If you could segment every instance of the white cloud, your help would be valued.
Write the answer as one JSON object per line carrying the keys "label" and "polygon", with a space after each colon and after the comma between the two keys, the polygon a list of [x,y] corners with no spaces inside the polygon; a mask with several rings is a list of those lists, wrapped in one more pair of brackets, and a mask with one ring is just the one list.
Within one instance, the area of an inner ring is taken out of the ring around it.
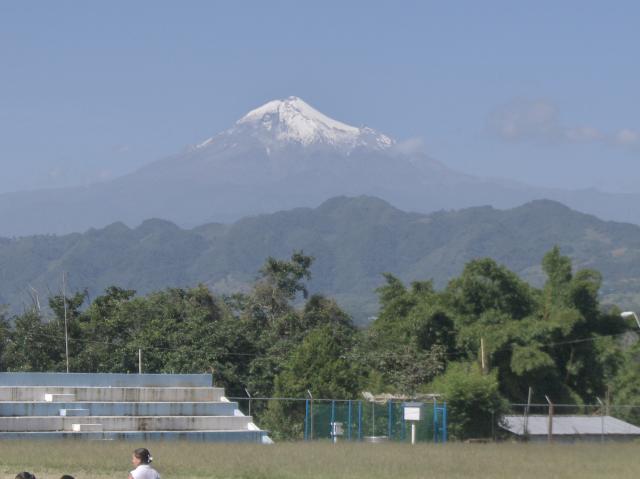
{"label": "white cloud", "polygon": [[493,112],[489,120],[489,128],[500,137],[507,140],[530,140],[546,142],[556,140],[561,129],[558,125],[556,106],[544,100],[515,100]]}
{"label": "white cloud", "polygon": [[56,181],[58,181],[63,178],[67,176],[67,173],[63,168],[59,167],[55,167],[49,170],[47,175],[49,180]]}
{"label": "white cloud", "polygon": [[426,150],[423,138],[417,138],[410,138],[401,142],[397,142],[394,146],[394,150],[402,154],[409,155],[419,153],[424,153]]}
{"label": "white cloud", "polygon": [[109,170],[104,169],[97,172],[97,180],[100,181],[105,181],[111,179],[113,176],[112,172]]}
{"label": "white cloud", "polygon": [[605,135],[600,131],[593,127],[584,126],[582,127],[567,128],[565,131],[565,137],[567,141],[572,142],[586,142],[601,141],[605,139]]}
{"label": "white cloud", "polygon": [[130,150],[131,152],[131,147],[128,145],[117,145],[113,147],[113,151],[116,153],[128,153]]}
{"label": "white cloud", "polygon": [[619,147],[640,147],[640,131],[626,128],[612,134],[592,126],[585,125],[573,126],[566,125],[561,122],[557,106],[548,100],[525,100],[521,99],[512,101],[495,110],[490,116],[488,122],[488,128],[490,132],[507,141],[525,141],[544,144],[563,143],[567,144],[578,143],[597,143]]}
{"label": "white cloud", "polygon": [[628,129],[622,129],[615,134],[613,140],[615,144],[622,146],[637,146],[640,142],[640,131],[636,131]]}

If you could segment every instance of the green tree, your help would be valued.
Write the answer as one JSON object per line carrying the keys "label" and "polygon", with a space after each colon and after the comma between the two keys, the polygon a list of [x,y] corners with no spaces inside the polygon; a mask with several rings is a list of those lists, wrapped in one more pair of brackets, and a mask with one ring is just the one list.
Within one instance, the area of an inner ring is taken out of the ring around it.
{"label": "green tree", "polygon": [[461,440],[472,438],[479,438],[492,437],[500,419],[507,410],[508,405],[500,393],[497,374],[493,373],[484,376],[476,364],[464,363],[450,363],[445,373],[433,381],[429,388],[434,392],[443,394],[447,404],[449,421],[448,426],[450,435],[454,438]]}
{"label": "green tree", "polygon": [[[611,390],[613,401],[615,415],[636,425],[640,425],[640,341],[638,341],[637,336],[633,339],[634,344],[626,350],[623,356],[623,362],[614,378],[611,382]],[[638,407],[625,407],[615,408],[615,406],[628,406],[635,405]]]}
{"label": "green tree", "polygon": [[[284,364],[275,381],[275,396],[280,397],[302,398],[307,396],[307,391],[312,391],[315,397],[324,398],[351,399],[359,394],[363,373],[358,364],[349,359],[349,352],[354,346],[354,330],[341,324],[326,324],[318,327],[309,333]],[[304,403],[300,401],[288,403],[272,401],[263,419],[267,427],[277,430],[282,437],[301,437],[304,417]]]}
{"label": "green tree", "polygon": [[348,353],[354,347],[354,330],[338,325],[323,325],[311,331],[294,351],[284,365],[283,371],[278,375],[277,384],[277,394],[299,397],[305,396],[307,390],[313,391],[316,397],[350,399],[358,395],[362,373],[359,369],[359,365],[350,360]]}
{"label": "green tree", "polygon": [[73,293],[71,296],[56,295],[49,297],[49,306],[54,315],[47,323],[47,327],[53,340],[52,345],[56,350],[57,363],[52,366],[55,370],[66,371],[67,349],[68,344],[68,350],[70,371],[77,370],[72,365],[75,359],[83,350],[86,345],[86,339],[83,338],[81,329],[80,318],[82,314],[81,309],[88,296],[87,290]]}
{"label": "green tree", "polygon": [[313,262],[313,257],[304,255],[302,251],[295,251],[291,256],[290,260],[279,260],[269,256],[260,271],[261,276],[256,284],[252,296],[255,308],[260,310],[266,320],[270,320],[289,310],[291,301],[295,299],[297,294],[301,292],[305,300],[309,294],[304,281],[311,278],[310,268]]}
{"label": "green tree", "polygon": [[[312,328],[313,324],[305,324],[304,314],[296,309],[293,304],[298,293],[302,293],[303,297],[307,296],[306,280],[310,279],[310,268],[314,258],[295,251],[289,260],[279,260],[269,257],[260,271],[261,275],[250,294],[243,298],[235,297],[234,304],[242,307],[239,318],[250,335],[255,358],[250,362],[246,385],[254,395],[269,396],[273,394],[275,377],[281,372],[283,363],[292,351]],[[318,301],[312,297],[312,303]]]}
{"label": "green tree", "polygon": [[5,349],[3,362],[8,371],[55,371],[60,365],[63,358],[60,351],[64,351],[64,338],[59,336],[56,329],[52,328],[50,323],[43,322],[41,317],[36,310],[29,310],[13,318],[14,325],[9,335],[8,343]]}
{"label": "green tree", "polygon": [[463,322],[472,322],[478,317],[488,312],[504,313],[513,319],[521,319],[526,317],[534,311],[536,305],[529,285],[523,281],[514,273],[489,258],[482,258],[467,263],[461,276],[450,281],[446,290],[447,299],[449,304]]}
{"label": "green tree", "polygon": [[546,341],[558,344],[549,350],[563,385],[571,392],[574,400],[594,401],[596,396],[603,396],[607,388],[607,383],[614,374],[612,370],[619,361],[616,357],[620,347],[607,340],[607,336],[620,334],[627,328],[617,311],[605,312],[601,310],[598,297],[603,277],[598,271],[588,269],[580,270],[572,274],[572,266],[570,258],[561,255],[558,247],[555,247],[543,257],[543,267],[548,277],[543,292],[544,305],[541,309],[541,318],[552,326]]}
{"label": "green tree", "polygon": [[4,371],[7,369],[5,354],[11,338],[10,324],[5,311],[0,305],[0,371]]}
{"label": "green tree", "polygon": [[385,273],[386,284],[377,290],[380,299],[381,307],[379,316],[370,326],[367,337],[367,345],[361,348],[367,365],[371,370],[371,381],[367,387],[377,392],[381,389],[409,394],[413,394],[422,386],[445,369],[447,354],[452,354],[455,348],[455,334],[454,325],[446,308],[442,303],[441,296],[435,292],[430,281],[413,282],[408,290],[397,277]]}
{"label": "green tree", "polygon": [[102,295],[97,297],[78,318],[83,339],[82,348],[73,359],[73,370],[88,372],[135,372],[135,354],[129,344],[133,335],[134,327],[133,320],[135,316],[130,314],[129,302],[134,301],[135,291],[124,289],[114,286],[109,286]]}
{"label": "green tree", "polygon": [[554,305],[565,302],[568,288],[572,278],[572,264],[570,258],[560,254],[560,249],[557,245],[544,255],[542,262],[542,268],[547,276],[547,280],[544,288],[545,302],[545,309],[547,310]]}

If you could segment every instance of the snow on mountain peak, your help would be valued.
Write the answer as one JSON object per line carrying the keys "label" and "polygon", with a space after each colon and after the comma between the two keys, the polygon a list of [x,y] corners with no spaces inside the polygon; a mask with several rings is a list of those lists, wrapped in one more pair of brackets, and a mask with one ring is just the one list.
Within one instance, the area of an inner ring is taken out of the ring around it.
{"label": "snow on mountain peak", "polygon": [[239,127],[248,127],[264,137],[266,133],[268,137],[279,142],[295,142],[306,146],[318,143],[324,143],[336,146],[352,148],[365,145],[383,149],[393,145],[394,140],[369,128],[359,128],[334,120],[315,109],[298,97],[290,97],[284,100],[273,100],[249,112],[235,124]]}

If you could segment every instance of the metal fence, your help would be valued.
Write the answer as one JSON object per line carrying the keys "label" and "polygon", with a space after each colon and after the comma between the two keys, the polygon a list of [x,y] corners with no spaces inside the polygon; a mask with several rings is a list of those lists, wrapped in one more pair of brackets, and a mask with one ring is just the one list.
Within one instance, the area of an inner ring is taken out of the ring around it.
{"label": "metal fence", "polygon": [[[315,400],[307,399],[305,403],[305,421],[304,440],[323,439],[334,439],[332,424],[338,423],[342,425],[340,439],[345,440],[359,440],[375,442],[384,441],[410,441],[410,423],[404,419],[404,402],[391,401],[380,403],[367,401]],[[424,404],[422,420],[416,422],[416,440],[423,442],[447,442],[447,414],[446,403],[439,404],[435,401]]]}
{"label": "metal fence", "polygon": [[[404,420],[404,402],[391,400],[384,403],[359,400],[318,399],[300,398],[230,398],[238,402],[241,409],[245,414],[254,416],[256,423],[262,428],[268,429],[276,438],[294,440],[326,440],[380,442],[386,441],[407,442],[411,441],[411,423]],[[447,442],[447,403],[434,401],[424,403],[421,420],[416,422],[416,441],[442,443]]]}

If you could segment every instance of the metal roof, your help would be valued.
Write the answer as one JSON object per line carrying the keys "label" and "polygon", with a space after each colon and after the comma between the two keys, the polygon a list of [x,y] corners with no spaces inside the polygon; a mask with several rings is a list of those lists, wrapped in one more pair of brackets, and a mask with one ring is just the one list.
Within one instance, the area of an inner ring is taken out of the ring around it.
{"label": "metal roof", "polygon": [[[640,435],[640,428],[619,419],[609,416],[554,415],[552,429],[553,435],[598,435],[602,434],[613,435],[617,434],[630,435]],[[544,435],[548,434],[548,415],[528,415],[527,428],[529,435]],[[504,416],[500,426],[505,429],[517,435],[523,435],[524,423],[524,416]]]}
{"label": "metal roof", "polygon": [[442,395],[440,394],[418,394],[410,396],[406,395],[398,395],[386,393],[375,395],[367,391],[364,391],[361,393],[365,400],[372,402],[381,403],[386,403],[390,401],[396,401],[400,400],[405,401],[432,401],[438,398]]}

